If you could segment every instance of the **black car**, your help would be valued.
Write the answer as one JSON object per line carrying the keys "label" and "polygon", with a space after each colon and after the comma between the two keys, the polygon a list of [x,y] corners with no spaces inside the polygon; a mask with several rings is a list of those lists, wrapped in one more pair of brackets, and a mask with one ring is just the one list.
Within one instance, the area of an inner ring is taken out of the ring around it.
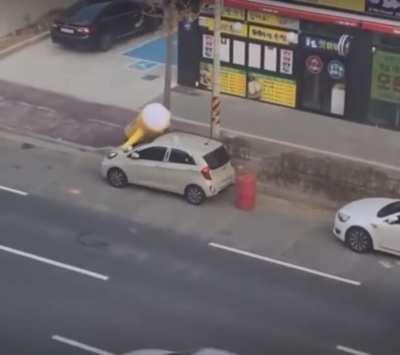
{"label": "black car", "polygon": [[153,30],[160,26],[162,20],[161,12],[149,14],[144,3],[125,0],[84,0],[76,3],[64,11],[62,15],[53,22],[51,33],[52,42],[64,45],[69,45],[79,47],[85,47],[96,48],[105,51],[111,48],[115,41],[122,38],[147,31]]}

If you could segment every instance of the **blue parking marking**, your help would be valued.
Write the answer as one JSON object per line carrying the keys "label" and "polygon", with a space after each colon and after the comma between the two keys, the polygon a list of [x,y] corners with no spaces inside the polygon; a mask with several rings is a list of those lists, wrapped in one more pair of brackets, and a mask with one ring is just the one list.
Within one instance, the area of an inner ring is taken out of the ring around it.
{"label": "blue parking marking", "polygon": [[[143,61],[149,61],[149,62],[165,64],[166,50],[166,41],[164,37],[162,37],[132,49],[123,54],[133,59],[139,59]],[[173,64],[176,65],[177,61],[177,41],[174,37],[173,46],[174,44],[173,55]]]}
{"label": "blue parking marking", "polygon": [[133,64],[129,65],[130,70],[131,69],[135,69],[143,71],[150,69],[160,64],[161,63],[157,63],[143,60],[139,60]]}

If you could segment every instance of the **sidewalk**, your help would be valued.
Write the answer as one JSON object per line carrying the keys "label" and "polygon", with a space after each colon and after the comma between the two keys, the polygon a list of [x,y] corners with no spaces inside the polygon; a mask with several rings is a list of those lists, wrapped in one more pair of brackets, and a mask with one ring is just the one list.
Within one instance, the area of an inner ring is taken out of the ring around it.
{"label": "sidewalk", "polygon": [[[249,138],[259,138],[267,143],[276,144],[281,151],[287,149],[301,150],[337,156],[363,160],[380,165],[387,165],[390,170],[400,171],[400,132],[391,131],[370,126],[358,124],[339,119],[286,108],[234,97],[222,95],[222,110],[221,117],[222,127],[247,134]],[[176,87],[172,96],[172,111],[174,116],[184,118],[196,123],[209,124],[210,93],[202,90],[197,90],[181,87]]]}

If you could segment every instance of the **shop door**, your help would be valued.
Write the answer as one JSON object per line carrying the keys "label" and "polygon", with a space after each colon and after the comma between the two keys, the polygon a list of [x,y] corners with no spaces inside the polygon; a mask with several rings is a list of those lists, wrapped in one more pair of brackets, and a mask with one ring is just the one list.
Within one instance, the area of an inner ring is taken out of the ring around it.
{"label": "shop door", "polygon": [[301,99],[301,106],[305,109],[331,115],[344,116],[346,104],[346,62],[344,58],[327,53],[309,51],[305,51],[302,62],[303,71],[302,76],[302,85],[300,93]]}

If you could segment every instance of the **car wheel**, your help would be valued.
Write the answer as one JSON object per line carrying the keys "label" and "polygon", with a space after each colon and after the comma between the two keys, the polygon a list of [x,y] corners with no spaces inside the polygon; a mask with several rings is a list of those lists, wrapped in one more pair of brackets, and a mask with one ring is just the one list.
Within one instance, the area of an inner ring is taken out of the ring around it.
{"label": "car wheel", "polygon": [[373,249],[373,245],[372,240],[369,233],[364,229],[360,227],[352,227],[347,231],[346,236],[346,243],[350,249],[358,253],[365,253],[369,252]]}
{"label": "car wheel", "polygon": [[118,188],[122,188],[128,185],[128,180],[126,175],[121,169],[117,168],[112,168],[108,171],[107,176],[108,182],[109,182],[111,186]]}
{"label": "car wheel", "polygon": [[185,198],[187,202],[193,205],[199,205],[203,203],[204,201],[206,196],[202,188],[196,185],[189,185],[185,190]]}
{"label": "car wheel", "polygon": [[113,41],[113,37],[111,33],[105,33],[100,37],[100,41],[99,46],[100,50],[105,52],[112,48]]}

